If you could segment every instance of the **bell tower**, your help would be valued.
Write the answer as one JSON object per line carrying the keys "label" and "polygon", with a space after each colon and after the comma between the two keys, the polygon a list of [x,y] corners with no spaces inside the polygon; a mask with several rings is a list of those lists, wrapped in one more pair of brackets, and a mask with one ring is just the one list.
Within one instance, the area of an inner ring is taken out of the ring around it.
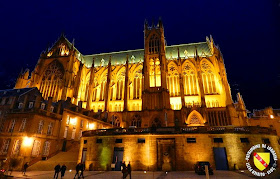
{"label": "bell tower", "polygon": [[147,21],[145,21],[144,28],[144,61],[143,70],[144,82],[143,87],[144,85],[143,94],[143,110],[167,109],[170,109],[170,96],[167,87],[166,81],[167,65],[165,53],[165,45],[164,30],[163,25],[161,19],[156,26],[152,22],[152,26],[149,26]]}

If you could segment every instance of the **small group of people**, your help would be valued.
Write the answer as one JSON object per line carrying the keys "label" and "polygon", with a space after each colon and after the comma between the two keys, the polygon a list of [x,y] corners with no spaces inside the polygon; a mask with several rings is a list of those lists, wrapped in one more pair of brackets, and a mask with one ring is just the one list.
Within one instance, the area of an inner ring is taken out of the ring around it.
{"label": "small group of people", "polygon": [[126,167],[125,161],[123,162],[122,163],[122,167],[123,179],[125,179],[129,174],[130,178],[131,179],[131,166],[130,161]]}
{"label": "small group of people", "polygon": [[[76,173],[74,177],[74,179],[75,179],[77,175],[78,179],[83,178],[84,178],[83,171],[84,173],[85,168],[85,164],[83,163],[78,163],[80,164],[76,165]],[[80,171],[80,175],[79,173]]]}
{"label": "small group of people", "polygon": [[55,166],[54,171],[55,169],[54,178],[57,179],[58,177],[60,171],[61,173],[61,178],[63,178],[65,174],[67,168],[65,164],[64,163],[61,167],[60,164],[59,164]]}

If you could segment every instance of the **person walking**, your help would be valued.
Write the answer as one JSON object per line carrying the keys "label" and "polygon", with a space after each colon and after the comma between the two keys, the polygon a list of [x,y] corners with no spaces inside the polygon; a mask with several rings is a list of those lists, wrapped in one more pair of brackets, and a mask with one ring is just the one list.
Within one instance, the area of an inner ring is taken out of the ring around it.
{"label": "person walking", "polygon": [[85,164],[83,162],[80,166],[80,168],[81,172],[79,178],[82,178],[80,177],[84,178],[83,173],[85,169]]}
{"label": "person walking", "polygon": [[122,166],[123,179],[125,179],[127,174],[127,170],[126,166],[125,161],[123,161]]}
{"label": "person walking", "polygon": [[57,179],[61,168],[60,169],[60,164],[56,165],[54,169],[55,171],[54,175],[54,179]]}
{"label": "person walking", "polygon": [[61,168],[61,178],[63,178],[65,174],[65,172],[67,168],[65,164],[63,164]]}
{"label": "person walking", "polygon": [[129,163],[127,166],[127,174],[128,176],[129,174],[130,178],[131,179],[131,167],[130,160]]}
{"label": "person walking", "polygon": [[23,175],[26,175],[27,168],[30,166],[28,164],[30,163],[26,162],[23,167]]}
{"label": "person walking", "polygon": [[74,179],[75,179],[77,175],[78,179],[81,178],[79,176],[79,172],[81,167],[81,163],[80,163],[76,165],[76,173],[74,177]]}

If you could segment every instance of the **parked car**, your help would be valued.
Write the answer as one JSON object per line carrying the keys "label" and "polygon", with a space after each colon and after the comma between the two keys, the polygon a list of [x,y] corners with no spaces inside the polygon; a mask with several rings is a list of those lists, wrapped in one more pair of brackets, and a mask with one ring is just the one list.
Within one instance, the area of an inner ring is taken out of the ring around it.
{"label": "parked car", "polygon": [[213,170],[210,164],[210,162],[206,161],[198,161],[195,165],[194,167],[195,171],[195,173],[200,174],[206,174],[205,171],[205,165],[209,166],[208,167],[209,173],[211,175],[213,175]]}

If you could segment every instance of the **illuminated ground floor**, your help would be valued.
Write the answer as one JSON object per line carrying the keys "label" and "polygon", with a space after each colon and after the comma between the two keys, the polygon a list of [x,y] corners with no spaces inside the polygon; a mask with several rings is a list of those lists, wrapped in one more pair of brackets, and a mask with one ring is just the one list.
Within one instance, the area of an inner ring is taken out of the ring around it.
{"label": "illuminated ground floor", "polygon": [[253,145],[265,143],[273,147],[277,154],[280,155],[278,140],[278,136],[270,128],[250,127],[189,127],[180,129],[170,128],[161,128],[153,129],[149,128],[141,129],[114,129],[87,131],[83,133],[81,142],[78,162],[85,162],[87,170],[112,170],[120,170],[121,161],[130,162],[133,170],[160,171],[182,171],[193,170],[194,164],[198,161],[209,161],[214,169],[219,170],[232,170],[235,168],[246,169],[245,162],[246,164],[245,156],[247,152]]}

